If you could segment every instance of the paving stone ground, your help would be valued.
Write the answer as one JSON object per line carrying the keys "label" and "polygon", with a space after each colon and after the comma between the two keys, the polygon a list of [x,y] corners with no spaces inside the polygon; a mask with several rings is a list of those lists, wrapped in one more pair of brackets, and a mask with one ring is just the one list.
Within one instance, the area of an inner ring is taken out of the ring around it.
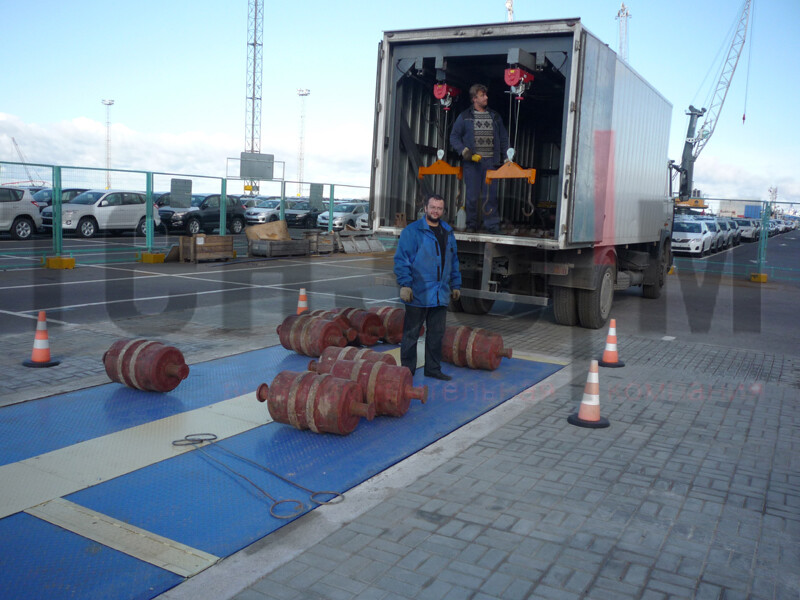
{"label": "paving stone ground", "polygon": [[[319,528],[325,513],[320,508],[240,553],[246,575],[229,559],[162,595],[163,600],[186,598],[289,599],[614,599],[800,599],[800,357],[628,335],[620,337],[620,354],[627,364],[623,369],[601,369],[601,410],[612,426],[598,430],[573,427],[565,419],[580,403],[589,360],[602,353],[605,331],[577,330],[571,336],[549,321],[522,330],[514,319],[457,315],[458,322],[493,328],[517,351],[563,358],[568,367],[537,391],[508,402],[520,408],[509,418],[483,417],[485,432],[466,443],[457,431],[420,459],[414,477],[385,474],[382,500],[329,529]],[[120,335],[120,322],[109,325],[50,327],[54,355],[69,355],[69,363],[55,369],[23,369],[18,360],[29,356],[33,336],[4,336],[0,397],[5,404],[108,382],[99,357]],[[197,319],[171,337],[192,363],[276,344],[275,320],[230,335]],[[141,335],[171,325],[166,317],[148,317],[146,328],[136,321],[122,326]],[[312,545],[297,545],[316,529],[318,534]],[[448,457],[435,460],[439,449]]]}

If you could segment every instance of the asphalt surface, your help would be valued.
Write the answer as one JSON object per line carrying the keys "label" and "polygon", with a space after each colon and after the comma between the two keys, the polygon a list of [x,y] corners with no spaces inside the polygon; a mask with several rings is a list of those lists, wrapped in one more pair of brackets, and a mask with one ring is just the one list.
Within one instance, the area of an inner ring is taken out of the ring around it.
{"label": "asphalt surface", "polygon": [[[796,414],[800,375],[797,318],[800,278],[796,269],[800,234],[794,232],[770,239],[767,265],[773,270],[766,284],[749,283],[755,244],[744,245],[702,260],[675,258],[676,270],[660,300],[643,300],[636,289],[616,294],[614,308],[623,369],[600,369],[601,413],[612,422],[607,430],[589,430],[570,426],[565,418],[579,407],[590,360],[602,354],[606,332],[556,326],[551,310],[498,304],[487,316],[450,313],[447,322],[479,326],[501,333],[515,352],[565,363],[564,370],[349,492],[345,503],[318,509],[162,595],[166,599],[193,598],[635,598],[800,598],[800,420]],[[295,309],[299,287],[307,288],[311,309],[396,302],[396,290],[376,283],[391,272],[391,252],[384,255],[341,255],[220,263],[145,265],[123,261],[85,265],[70,272],[16,267],[0,274],[2,337],[0,404],[8,404],[108,382],[99,357],[120,337],[149,337],[179,346],[190,364],[278,344],[275,326]],[[30,356],[36,313],[47,309],[51,350],[62,365],[49,369],[26,369],[19,364]],[[11,241],[1,240],[0,252],[9,261]]]}

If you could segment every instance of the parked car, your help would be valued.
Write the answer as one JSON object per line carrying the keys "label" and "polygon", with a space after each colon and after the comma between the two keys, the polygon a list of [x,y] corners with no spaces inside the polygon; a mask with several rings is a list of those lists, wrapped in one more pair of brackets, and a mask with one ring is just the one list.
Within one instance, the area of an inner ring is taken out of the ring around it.
{"label": "parked car", "polygon": [[732,231],[732,241],[733,245],[739,245],[741,242],[741,235],[742,233],[739,228],[738,224],[735,219],[731,218],[725,218],[726,221],[730,230]]}
{"label": "parked car", "polygon": [[241,196],[240,200],[242,207],[246,209],[254,207],[260,202],[262,198],[258,196]]}
{"label": "parked car", "polygon": [[702,218],[695,219],[699,221],[705,222],[709,230],[714,234],[714,238],[712,246],[712,252],[717,252],[725,248],[725,233],[722,231],[717,222],[713,217],[702,217]]}
{"label": "parked car", "polygon": [[[190,207],[184,208],[164,206],[159,209],[160,219],[168,231],[182,232],[191,235],[202,232],[209,234],[219,227],[220,219],[220,206],[221,194],[193,194]],[[237,196],[227,196],[226,222],[228,230],[234,234],[241,233],[245,226],[245,213]]]}
{"label": "parked car", "polygon": [[711,252],[714,235],[709,229],[706,222],[698,220],[676,220],[673,224],[672,250],[676,253],[685,252],[698,255],[703,256]]}
{"label": "parked car", "polygon": [[42,218],[39,210],[30,192],[26,189],[3,186],[0,189],[0,231],[9,232],[14,239],[21,240],[28,240],[42,226]]}
{"label": "parked car", "polygon": [[[46,207],[52,205],[53,195],[53,188],[44,188],[32,194],[34,202],[38,207],[40,212]],[[70,202],[76,196],[88,190],[88,188],[62,188],[61,195],[62,204]]]}
{"label": "parked car", "polygon": [[312,208],[308,199],[300,199],[295,201],[291,209],[285,210],[285,219],[288,227],[300,227],[308,229],[316,228],[317,218],[320,212],[317,208]]}
{"label": "parked car", "polygon": [[356,223],[356,229],[360,231],[367,231],[371,230],[371,225],[369,220],[369,216],[368,212],[365,212],[359,216]]}
{"label": "parked car", "polygon": [[[363,203],[347,203],[343,204],[334,204],[333,211],[332,230],[341,230],[348,226],[356,229],[357,220],[360,215],[365,214],[367,205]],[[324,210],[318,214],[316,225],[321,228],[328,229],[329,225],[330,214],[330,210]]]}
{"label": "parked car", "polygon": [[726,219],[717,217],[716,222],[718,226],[722,232],[723,236],[723,243],[722,247],[725,249],[733,246],[734,242],[734,235],[733,230]]}
{"label": "parked car", "polygon": [[740,218],[733,219],[737,224],[739,233],[740,231],[741,240],[748,241],[753,241],[757,240],[759,235],[758,230],[758,222],[752,219]]}
{"label": "parked car", "polygon": [[[144,236],[146,232],[146,197],[144,193],[135,191],[94,189],[81,193],[62,207],[62,231],[75,233],[83,238],[91,238],[101,231],[121,231],[130,230]],[[42,210],[42,230],[53,230],[53,207],[49,206]],[[159,227],[160,221],[158,211],[153,209],[154,227]]]}
{"label": "parked car", "polygon": [[[280,216],[280,197],[262,198],[257,205],[244,211],[247,225],[256,225],[279,220]],[[287,199],[285,202],[285,208],[290,210],[297,201]]]}

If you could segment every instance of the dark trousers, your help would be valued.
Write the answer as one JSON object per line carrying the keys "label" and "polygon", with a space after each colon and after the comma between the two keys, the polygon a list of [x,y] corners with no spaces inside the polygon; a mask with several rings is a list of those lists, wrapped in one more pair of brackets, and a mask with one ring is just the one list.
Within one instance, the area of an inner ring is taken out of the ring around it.
{"label": "dark trousers", "polygon": [[417,361],[417,343],[421,326],[425,324],[426,328],[425,349],[425,364],[424,369],[425,373],[441,373],[442,340],[445,331],[447,306],[429,307],[419,307],[406,305],[401,346],[401,364],[415,373]]}
{"label": "dark trousers", "polygon": [[465,207],[467,218],[467,227],[478,229],[482,220],[484,229],[496,229],[499,225],[499,212],[497,196],[497,189],[498,183],[487,184],[485,180],[486,172],[493,168],[493,158],[483,158],[479,163],[464,161],[462,165],[466,191]]}

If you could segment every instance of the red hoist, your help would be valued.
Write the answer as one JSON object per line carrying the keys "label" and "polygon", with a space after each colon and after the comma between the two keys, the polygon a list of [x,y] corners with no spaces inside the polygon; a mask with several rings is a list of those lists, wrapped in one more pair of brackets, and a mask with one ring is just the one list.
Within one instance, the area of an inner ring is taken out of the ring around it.
{"label": "red hoist", "polygon": [[[444,142],[445,146],[447,142],[447,123],[449,119],[449,114],[453,101],[460,95],[461,90],[446,83],[436,83],[433,90],[434,96],[439,102],[445,115],[443,134]],[[463,177],[462,167],[454,167],[444,161],[445,151],[442,147],[437,150],[437,159],[434,163],[427,167],[418,167],[418,178],[422,179],[427,175],[456,175],[459,180]]]}
{"label": "red hoist", "polygon": [[[510,100],[515,105],[509,107],[509,132],[513,131],[514,137],[512,141],[516,142],[517,132],[519,121],[520,106],[526,92],[534,80],[533,73],[517,65],[505,69],[504,81],[510,88]],[[535,208],[532,202],[532,187],[536,179],[536,169],[524,169],[514,162],[515,152],[512,144],[507,153],[507,159],[503,165],[497,169],[486,171],[486,183],[490,185],[497,179],[526,179],[529,184],[527,196],[527,207],[522,210],[525,217],[530,217],[533,213]]]}

